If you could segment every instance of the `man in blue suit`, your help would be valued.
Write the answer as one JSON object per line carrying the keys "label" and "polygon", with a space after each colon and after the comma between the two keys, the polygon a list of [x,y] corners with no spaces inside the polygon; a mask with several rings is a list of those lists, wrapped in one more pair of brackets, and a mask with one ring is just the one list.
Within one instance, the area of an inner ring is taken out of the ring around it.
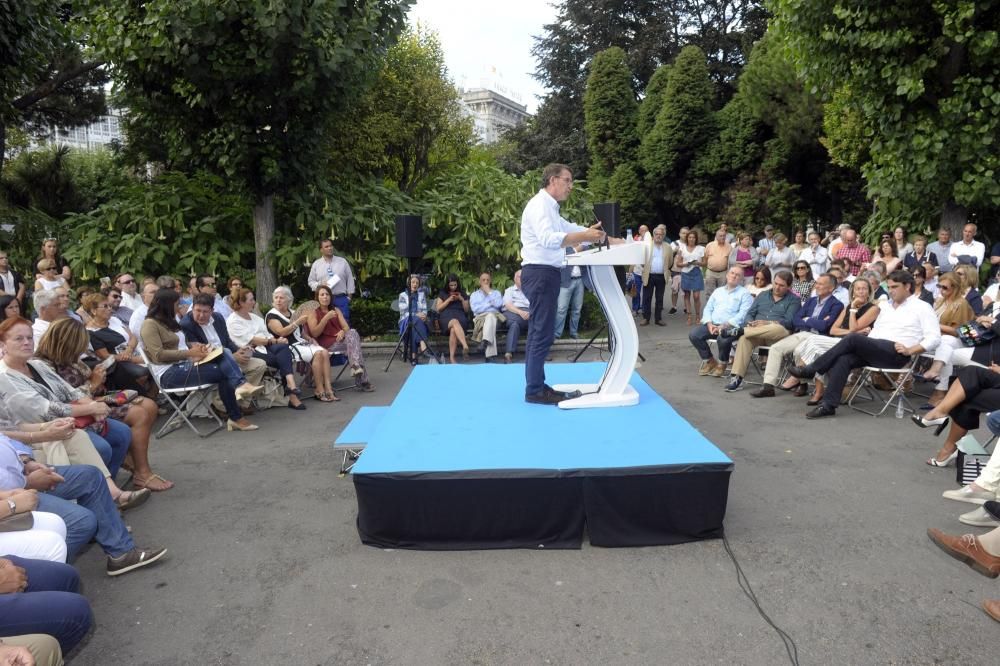
{"label": "man in blue suit", "polygon": [[215,299],[211,294],[199,293],[194,297],[191,310],[179,321],[187,343],[195,342],[228,349],[250,383],[260,386],[267,367],[266,361],[254,357],[251,348],[238,346],[231,340],[226,323],[221,314],[214,312]]}
{"label": "man in blue suit", "polygon": [[825,272],[815,281],[815,295],[808,299],[796,313],[793,320],[794,333],[772,344],[769,351],[762,386],[749,394],[755,398],[771,397],[775,396],[775,386],[778,380],[782,362],[785,355],[793,353],[800,344],[813,335],[828,335],[830,329],[840,316],[845,305],[832,295],[838,281],[835,276]]}

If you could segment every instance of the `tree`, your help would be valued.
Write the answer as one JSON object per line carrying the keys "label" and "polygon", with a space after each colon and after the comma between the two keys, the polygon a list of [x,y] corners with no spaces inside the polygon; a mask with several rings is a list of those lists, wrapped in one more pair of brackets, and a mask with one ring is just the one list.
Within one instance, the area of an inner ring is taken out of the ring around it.
{"label": "tree", "polygon": [[608,194],[608,181],[617,168],[634,162],[638,145],[638,136],[636,132],[638,106],[632,87],[632,75],[628,68],[624,51],[616,46],[597,54],[592,62],[584,96],[585,129],[591,161],[588,178],[590,189],[597,198]]}
{"label": "tree", "polygon": [[[1000,208],[1000,156],[996,146],[1000,132],[1000,2],[945,3],[920,0],[890,3],[835,2],[831,0],[774,0],[774,29],[799,69],[817,91],[836,100],[835,118],[858,123],[869,145],[867,155],[857,149],[857,141],[843,140],[858,132],[852,127],[827,144],[840,160],[866,159],[861,168],[868,185],[868,194],[879,203],[873,222],[880,227],[901,223],[914,226],[932,222],[932,211],[941,210],[941,223],[954,229],[965,221],[967,208]],[[840,154],[841,148],[851,148],[849,155]]]}
{"label": "tree", "polygon": [[52,125],[75,126],[89,122],[105,112],[104,86],[109,79],[101,61],[85,57],[84,49],[73,37],[79,18],[60,0],[0,0],[0,171],[3,167],[8,131],[15,129],[37,135],[48,134]]}
{"label": "tree", "polygon": [[652,130],[642,138],[639,154],[651,195],[665,203],[679,204],[681,190],[692,162],[713,137],[716,131],[712,106],[716,93],[709,77],[705,55],[698,47],[688,46],[683,49],[672,66],[663,98],[663,103]]}
{"label": "tree", "polygon": [[128,134],[154,137],[165,155],[175,164],[219,173],[248,193],[253,203],[257,291],[267,294],[276,286],[271,244],[275,233],[274,194],[301,187],[321,169],[327,148],[323,139],[337,111],[356,99],[387,47],[401,31],[408,0],[360,0],[347,4],[333,0],[187,0],[181,4],[170,0],[104,5],[98,0],[81,0],[88,8],[88,25],[95,47],[113,64],[124,102],[130,110]]}
{"label": "tree", "polygon": [[463,112],[458,92],[449,79],[443,53],[436,34],[419,28],[407,31],[389,50],[373,85],[338,121],[332,139],[338,169],[351,168],[361,174],[373,174],[393,180],[402,191],[412,194],[418,185],[436,173],[465,159],[474,141],[472,121]]}
{"label": "tree", "polygon": [[585,0],[562,0],[556,20],[544,27],[545,34],[537,39],[533,52],[538,62],[535,76],[551,91],[539,107],[535,122],[516,135],[523,154],[544,154],[547,146],[558,145],[562,155],[559,161],[575,166],[574,174],[584,179],[590,161],[585,140],[578,132],[584,123],[583,95],[591,61],[598,52],[617,45],[625,52],[627,64],[634,77],[633,88],[636,93],[647,87],[656,69],[661,65],[672,62],[685,44],[696,44],[707,54],[709,71],[717,89],[716,107],[721,106],[732,95],[732,86],[754,42],[764,34],[767,16],[759,0],[612,0],[596,3]]}
{"label": "tree", "polygon": [[655,71],[644,91],[637,118],[637,133],[639,137],[645,136],[654,127],[657,115],[663,104],[663,98],[669,78],[670,64],[665,64],[658,67]]}

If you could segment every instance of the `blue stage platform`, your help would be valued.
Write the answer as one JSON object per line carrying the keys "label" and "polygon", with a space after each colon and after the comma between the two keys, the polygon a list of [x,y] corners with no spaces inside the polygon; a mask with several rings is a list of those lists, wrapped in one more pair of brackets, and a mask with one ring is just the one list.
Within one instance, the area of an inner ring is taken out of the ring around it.
{"label": "blue stage platform", "polygon": [[[337,443],[365,443],[365,449],[352,471],[358,498],[358,528],[363,542],[384,547],[439,549],[518,547],[580,547],[585,529],[594,545],[613,546],[657,545],[721,536],[732,461],[688,423],[635,373],[631,383],[640,394],[640,403],[633,407],[569,410],[523,402],[524,365],[487,365],[417,366],[390,407],[365,410],[347,427]],[[549,384],[598,382],[605,369],[603,363],[546,365]]]}

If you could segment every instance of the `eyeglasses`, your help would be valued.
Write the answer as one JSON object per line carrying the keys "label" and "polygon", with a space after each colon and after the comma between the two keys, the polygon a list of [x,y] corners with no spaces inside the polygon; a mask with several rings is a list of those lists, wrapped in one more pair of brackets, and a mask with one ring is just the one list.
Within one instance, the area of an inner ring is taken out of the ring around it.
{"label": "eyeglasses", "polygon": [[565,182],[568,184],[572,185],[574,181],[572,177],[570,177],[558,176],[557,179]]}
{"label": "eyeglasses", "polygon": [[809,266],[802,265],[797,267],[797,270],[808,270],[809,268]]}
{"label": "eyeglasses", "polygon": [[950,291],[951,289],[951,287],[946,285],[939,285],[939,290],[942,291]]}
{"label": "eyeglasses", "polygon": [[209,283],[205,282],[203,286],[206,287],[216,288],[216,283],[212,282],[213,283]]}
{"label": "eyeglasses", "polygon": [[119,280],[119,283],[124,285],[131,284],[135,284],[135,280],[134,279],[131,279],[127,280]]}

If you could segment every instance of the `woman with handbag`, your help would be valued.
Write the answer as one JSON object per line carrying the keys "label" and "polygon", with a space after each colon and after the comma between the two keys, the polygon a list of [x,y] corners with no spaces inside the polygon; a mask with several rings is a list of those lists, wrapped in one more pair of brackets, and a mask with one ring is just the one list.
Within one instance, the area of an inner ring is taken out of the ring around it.
{"label": "woman with handbag", "polygon": [[[32,425],[55,421],[49,426],[36,428],[36,434],[20,437],[16,432],[8,436],[33,446],[42,442],[63,439],[71,442],[77,429],[83,429],[99,457],[91,456],[81,437],[75,440],[77,461],[98,467],[104,475],[112,497],[123,510],[137,506],[149,498],[149,490],[123,491],[112,481],[129,449],[132,437],[127,425],[107,418],[110,409],[105,403],[96,401],[64,381],[44,362],[32,359],[34,343],[30,322],[20,318],[12,318],[0,323],[0,341],[7,352],[0,364],[0,392],[4,397],[0,411],[0,422],[16,422],[19,428],[28,427],[29,431]],[[50,430],[53,439],[41,439],[48,436],[37,433],[42,430]],[[73,450],[67,446],[66,451],[71,463],[74,459]]]}
{"label": "woman with handbag", "polygon": [[[1000,363],[1000,322],[997,317],[1000,313],[1000,303],[995,303],[981,315],[958,326],[954,335],[942,335],[941,343],[935,352],[933,363],[917,380],[938,383],[928,400],[931,406],[939,404],[949,386],[949,381],[956,367],[971,365],[987,367],[994,363]],[[941,276],[942,286],[952,273]],[[954,279],[950,284],[948,291],[954,290]]]}
{"label": "woman with handbag", "polygon": [[106,372],[99,366],[92,370],[78,360],[87,348],[88,335],[82,324],[69,317],[52,323],[40,341],[35,354],[36,359],[44,362],[69,385],[109,405],[110,409],[107,418],[127,424],[131,431],[131,446],[124,466],[133,473],[133,485],[138,488],[147,488],[152,491],[167,491],[175,484],[152,472],[148,458],[149,440],[158,412],[156,404],[153,400],[139,395],[133,390],[106,392]]}

